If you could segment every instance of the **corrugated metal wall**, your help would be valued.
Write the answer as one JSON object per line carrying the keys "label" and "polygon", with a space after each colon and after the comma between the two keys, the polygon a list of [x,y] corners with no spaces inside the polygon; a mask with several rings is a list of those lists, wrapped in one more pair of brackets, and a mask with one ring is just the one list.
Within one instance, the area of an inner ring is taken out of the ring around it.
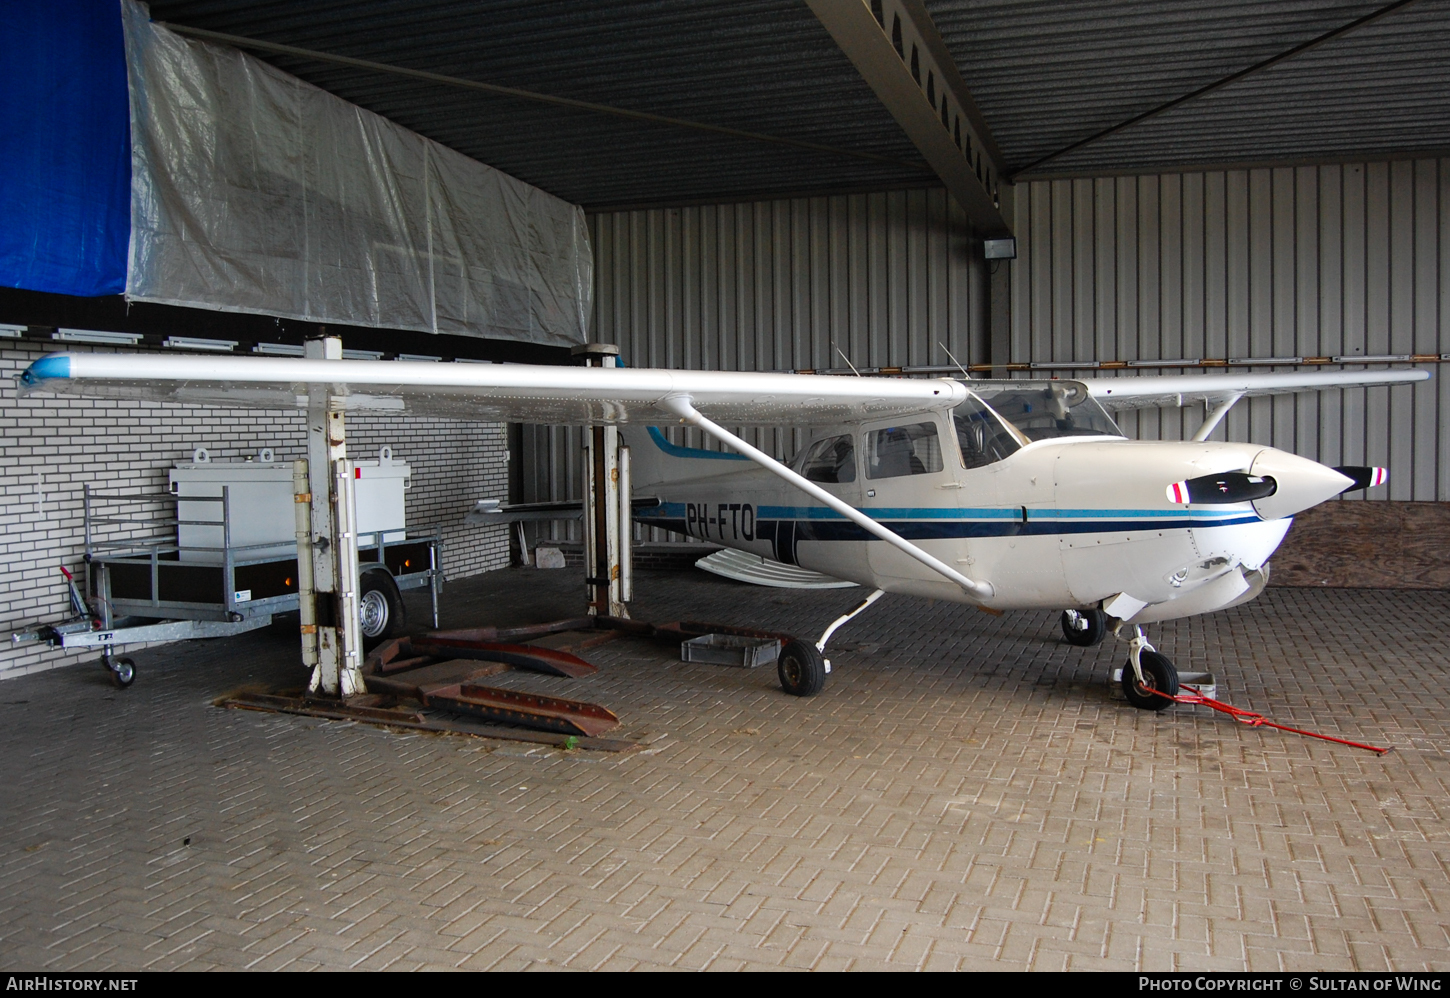
{"label": "corrugated metal wall", "polygon": [[[592,339],[619,345],[627,365],[684,369],[764,371],[842,366],[836,347],[858,365],[948,364],[942,342],[964,363],[987,359],[985,270],[963,213],[939,190],[917,190],[598,214],[589,217],[596,265]],[[531,501],[579,496],[578,429],[524,427],[524,498]],[[783,428],[751,431],[757,446],[788,457],[800,443],[799,431]],[[677,436],[679,442],[712,447],[708,441]]]}
{"label": "corrugated metal wall", "polygon": [[[1017,186],[1015,211],[1020,256],[1012,265],[1012,362],[1450,353],[1450,160],[1422,160],[1034,182]],[[1252,400],[1237,406],[1226,421],[1228,438],[1270,444],[1331,464],[1385,464],[1391,469],[1390,486],[1375,497],[1400,500],[1450,500],[1450,385],[1437,368],[1432,382],[1408,388],[1330,391]],[[1202,407],[1123,414],[1126,432],[1146,439],[1190,436],[1202,417]]]}

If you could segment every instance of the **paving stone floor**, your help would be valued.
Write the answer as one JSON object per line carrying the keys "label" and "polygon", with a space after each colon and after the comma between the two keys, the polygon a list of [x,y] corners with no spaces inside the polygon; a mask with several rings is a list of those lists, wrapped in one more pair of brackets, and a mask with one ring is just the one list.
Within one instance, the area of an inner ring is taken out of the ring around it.
{"label": "paving stone floor", "polygon": [[[891,597],[840,632],[825,694],[803,701],[780,693],[773,671],[680,664],[655,645],[621,640],[588,653],[602,672],[583,681],[510,674],[507,684],[606,703],[650,749],[623,757],[453,736],[395,734],[368,726],[210,707],[226,690],[299,684],[295,637],[282,628],[142,652],[135,687],[115,692],[96,666],[63,669],[0,683],[0,966],[8,969],[411,968],[1450,969],[1450,696],[1445,669],[1450,593],[1273,589],[1248,607],[1153,628],[1160,647],[1183,667],[1215,670],[1222,698],[1292,724],[1395,747],[1386,757],[1276,731],[1249,729],[1198,707],[1143,713],[1110,696],[1105,677],[1121,648],[1077,649],[1062,643],[1052,613],[1009,613],[997,619],[954,605]],[[796,592],[748,587],[698,573],[644,573],[635,615],[650,620],[702,618],[812,634],[855,599],[851,591]],[[578,612],[578,572],[511,569],[449,585],[444,626],[548,620]]]}

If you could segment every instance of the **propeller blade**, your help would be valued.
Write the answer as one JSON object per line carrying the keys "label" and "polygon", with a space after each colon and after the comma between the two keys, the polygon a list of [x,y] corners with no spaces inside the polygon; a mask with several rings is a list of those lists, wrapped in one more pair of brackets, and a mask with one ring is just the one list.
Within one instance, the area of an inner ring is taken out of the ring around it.
{"label": "propeller blade", "polygon": [[1350,466],[1333,468],[1339,473],[1352,479],[1353,483],[1345,488],[1343,492],[1361,490],[1384,484],[1388,477],[1387,469],[1382,467]]}
{"label": "propeller blade", "polygon": [[1277,489],[1277,483],[1274,478],[1267,476],[1255,476],[1240,472],[1228,472],[1172,483],[1165,489],[1170,502],[1182,504],[1228,504],[1252,501],[1273,495]]}

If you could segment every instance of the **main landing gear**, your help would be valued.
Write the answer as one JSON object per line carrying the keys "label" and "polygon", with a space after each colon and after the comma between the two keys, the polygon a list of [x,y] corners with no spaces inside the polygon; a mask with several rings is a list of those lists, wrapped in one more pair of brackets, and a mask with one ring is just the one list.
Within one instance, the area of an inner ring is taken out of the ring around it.
{"label": "main landing gear", "polygon": [[1101,643],[1109,631],[1106,614],[1100,609],[1093,608],[1086,610],[1064,610],[1061,617],[1061,626],[1067,642],[1080,647],[1091,647]]}
{"label": "main landing gear", "polygon": [[836,630],[872,605],[883,595],[885,591],[877,589],[854,608],[831,623],[814,645],[800,640],[789,641],[782,648],[778,657],[778,674],[783,691],[802,698],[820,693],[831,670],[831,662],[822,656],[827,642]]}

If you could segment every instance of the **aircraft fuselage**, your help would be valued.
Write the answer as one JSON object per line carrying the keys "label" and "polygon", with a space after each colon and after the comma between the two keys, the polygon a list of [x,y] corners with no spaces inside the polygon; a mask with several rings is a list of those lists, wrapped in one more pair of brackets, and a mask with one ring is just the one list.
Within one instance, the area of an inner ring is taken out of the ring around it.
{"label": "aircraft fuselage", "polygon": [[[721,468],[718,460],[697,460],[700,476],[650,486],[662,505],[639,511],[642,522],[890,592],[982,604],[999,609],[1086,609],[1124,593],[1145,607],[1133,617],[1138,622],[1191,615],[1250,599],[1264,587],[1263,567],[1284,537],[1295,513],[1339,492],[1347,480],[1320,464],[1260,445],[1216,442],[1147,442],[1100,436],[1039,440],[985,466],[969,467],[952,446],[942,447],[939,461],[917,461],[904,473],[872,477],[869,456],[874,426],[862,423],[819,432],[792,464],[798,472],[820,440],[847,439],[863,459],[837,476],[852,480],[817,483],[965,575],[990,583],[995,594],[985,601],[971,598],[953,583],[767,472],[751,466]],[[1170,483],[1228,472],[1271,473],[1279,480],[1275,495],[1261,500],[1221,504],[1175,503],[1166,491]],[[943,414],[936,425],[943,441],[953,440],[950,414]]]}

